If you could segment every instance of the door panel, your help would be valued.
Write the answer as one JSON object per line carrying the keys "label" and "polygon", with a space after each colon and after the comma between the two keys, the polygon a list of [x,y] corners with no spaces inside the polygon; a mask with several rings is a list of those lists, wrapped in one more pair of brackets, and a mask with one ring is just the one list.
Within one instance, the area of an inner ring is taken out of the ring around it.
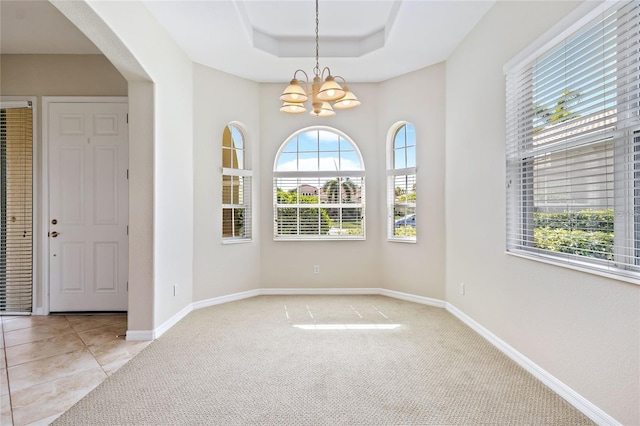
{"label": "door panel", "polygon": [[80,225],[84,224],[84,198],[85,194],[84,187],[84,181],[85,177],[84,170],[84,157],[85,155],[83,147],[61,147],[59,151],[59,169],[58,174],[60,181],[59,185],[63,186],[65,190],[59,192],[59,219],[60,223]]}
{"label": "door panel", "polygon": [[95,151],[95,181],[96,191],[94,216],[94,223],[102,225],[116,225],[118,220],[118,184],[117,180],[118,164],[118,156],[117,147],[97,147]]}
{"label": "door panel", "polygon": [[128,126],[126,122],[127,103],[51,103],[49,113],[49,193],[50,307],[51,312],[72,311],[123,311],[127,309],[128,241],[127,233],[128,209]]}

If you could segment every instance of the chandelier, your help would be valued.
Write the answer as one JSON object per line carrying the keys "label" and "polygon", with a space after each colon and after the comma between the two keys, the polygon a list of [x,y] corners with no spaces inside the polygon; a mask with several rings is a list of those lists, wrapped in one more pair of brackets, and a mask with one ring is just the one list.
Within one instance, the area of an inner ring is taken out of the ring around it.
{"label": "chandelier", "polygon": [[[347,86],[345,79],[340,76],[332,76],[329,68],[325,67],[321,70],[319,65],[318,8],[318,0],[316,0],[315,40],[316,48],[315,56],[316,64],[313,70],[314,75],[311,85],[306,71],[300,69],[296,70],[292,79],[282,94],[279,99],[283,101],[280,111],[292,114],[304,113],[306,109],[304,104],[310,97],[312,108],[309,114],[319,117],[326,117],[335,115],[334,109],[347,109],[359,106],[360,102]],[[296,77],[300,73],[304,74],[305,80],[300,80]],[[336,79],[342,80],[343,86],[337,83]],[[333,101],[333,106],[329,103]]]}

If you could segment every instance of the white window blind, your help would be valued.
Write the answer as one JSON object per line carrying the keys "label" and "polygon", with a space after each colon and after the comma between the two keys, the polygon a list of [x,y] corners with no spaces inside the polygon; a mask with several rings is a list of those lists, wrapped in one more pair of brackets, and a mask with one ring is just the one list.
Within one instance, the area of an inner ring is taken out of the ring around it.
{"label": "white window blind", "polygon": [[274,201],[274,238],[280,240],[355,239],[365,239],[365,180],[361,157],[357,147],[342,134],[330,128],[317,127],[303,130],[294,135],[283,144],[276,158],[274,177],[273,197]]}
{"label": "white window blind", "polygon": [[560,42],[507,74],[507,251],[594,270],[638,278],[640,253],[640,125],[639,117],[640,51],[640,10],[638,1],[625,1],[601,10]]}
{"label": "white window blind", "polygon": [[416,182],[416,144],[415,131],[413,125],[409,123],[403,123],[395,131],[389,144],[388,155],[387,188],[388,210],[388,238],[392,241],[402,241],[415,242],[417,233],[416,198],[417,193]]}
{"label": "white window blind", "polygon": [[231,124],[226,126],[223,133],[222,154],[222,229],[223,241],[246,241],[251,240],[252,235],[251,222],[251,186],[252,172],[246,168],[246,143],[244,135],[239,126]]}
{"label": "white window blind", "polygon": [[0,108],[0,279],[0,313],[30,313],[32,309],[33,265],[33,188],[32,109],[28,107],[13,107],[9,108]]}

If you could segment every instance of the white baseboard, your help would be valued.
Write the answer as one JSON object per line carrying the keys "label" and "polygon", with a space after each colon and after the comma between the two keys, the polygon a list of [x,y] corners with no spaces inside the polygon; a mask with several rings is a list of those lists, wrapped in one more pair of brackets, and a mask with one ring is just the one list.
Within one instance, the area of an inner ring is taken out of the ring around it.
{"label": "white baseboard", "polygon": [[147,341],[154,340],[155,335],[153,330],[127,330],[126,335],[126,341]]}
{"label": "white baseboard", "polygon": [[248,291],[212,298],[192,303],[193,310],[199,309],[220,304],[236,301],[248,298],[257,296],[261,294],[260,290],[257,289]]}
{"label": "white baseboard", "polygon": [[312,288],[310,289],[306,288],[268,288],[259,290],[260,295],[379,295],[381,289],[375,288]]}
{"label": "white baseboard", "polygon": [[445,308],[447,303],[442,300],[414,295],[406,293],[390,290],[384,289],[380,289],[378,294],[389,297],[404,300],[435,307]]}
{"label": "white baseboard", "polygon": [[539,380],[589,418],[597,424],[602,425],[621,426],[621,424],[605,412],[583,397],[558,379],[542,368],[511,346],[450,303],[446,303],[446,310],[459,319],[482,336],[499,350]]}

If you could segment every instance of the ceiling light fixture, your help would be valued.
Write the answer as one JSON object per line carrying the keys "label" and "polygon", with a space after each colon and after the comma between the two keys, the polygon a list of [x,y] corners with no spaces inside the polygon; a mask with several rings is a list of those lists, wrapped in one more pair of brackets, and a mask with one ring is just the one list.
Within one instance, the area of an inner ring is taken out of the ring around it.
{"label": "ceiling light fixture", "polygon": [[[316,25],[315,29],[316,55],[316,64],[313,70],[314,75],[311,85],[305,71],[301,69],[295,70],[293,78],[280,97],[283,102],[280,111],[292,114],[298,114],[306,111],[305,103],[310,97],[312,105],[311,116],[326,117],[335,115],[334,109],[349,109],[362,104],[349,89],[344,78],[340,76],[332,76],[329,68],[325,67],[321,70],[319,64],[319,46],[318,27],[319,23],[318,0],[316,0]],[[299,72],[305,75],[305,80],[300,80],[296,77]],[[343,87],[335,81],[336,78],[342,80]],[[328,75],[324,79],[325,71]],[[330,103],[333,102],[333,108]]]}

